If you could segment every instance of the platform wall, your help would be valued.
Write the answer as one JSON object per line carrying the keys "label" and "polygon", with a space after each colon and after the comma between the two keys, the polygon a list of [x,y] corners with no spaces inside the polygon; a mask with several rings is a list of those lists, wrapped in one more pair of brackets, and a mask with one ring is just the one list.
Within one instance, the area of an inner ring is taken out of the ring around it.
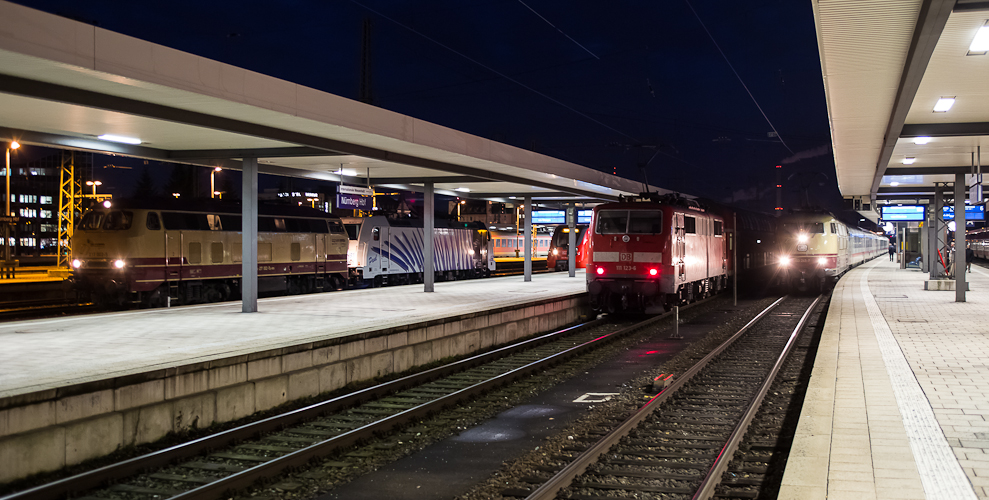
{"label": "platform wall", "polygon": [[121,447],[156,441],[167,434],[234,420],[298,399],[332,391],[351,383],[405,370],[450,356],[462,355],[576,322],[583,315],[589,312],[582,294],[514,307],[508,307],[311,343],[126,376],[0,399],[0,483],[68,466],[111,453]]}

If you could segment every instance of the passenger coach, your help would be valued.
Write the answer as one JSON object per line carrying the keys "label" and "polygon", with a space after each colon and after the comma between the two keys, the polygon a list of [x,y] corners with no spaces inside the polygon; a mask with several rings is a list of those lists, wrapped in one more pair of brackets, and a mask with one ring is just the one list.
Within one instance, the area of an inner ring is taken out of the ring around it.
{"label": "passenger coach", "polygon": [[603,204],[594,208],[588,247],[589,261],[586,274],[587,286],[591,301],[596,308],[610,311],[643,310],[651,306],[670,307],[720,291],[727,282],[727,248],[723,218],[707,212],[691,200],[647,194],[623,198],[619,202]]}

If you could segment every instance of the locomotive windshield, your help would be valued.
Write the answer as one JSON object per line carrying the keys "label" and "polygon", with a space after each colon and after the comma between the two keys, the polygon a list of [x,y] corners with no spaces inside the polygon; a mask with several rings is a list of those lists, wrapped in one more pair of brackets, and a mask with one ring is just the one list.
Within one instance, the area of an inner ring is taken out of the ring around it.
{"label": "locomotive windshield", "polygon": [[598,214],[596,230],[598,234],[658,234],[662,232],[662,220],[660,211],[646,210],[601,210]]}
{"label": "locomotive windshield", "polygon": [[346,231],[350,240],[357,240],[359,232],[360,224],[345,224]]}
{"label": "locomotive windshield", "polygon": [[133,217],[133,213],[129,211],[114,210],[109,212],[95,211],[91,211],[85,214],[80,222],[79,227],[84,230],[96,230],[100,229],[107,230],[126,230],[131,228]]}
{"label": "locomotive windshield", "polygon": [[[569,244],[569,228],[565,228],[556,231],[554,237],[553,246],[560,247],[565,246]],[[579,243],[581,240],[583,228],[575,228],[575,232],[576,236],[575,240]]]}
{"label": "locomotive windshield", "polygon": [[90,211],[83,215],[82,219],[79,224],[79,227],[84,230],[95,230],[99,229],[103,221],[104,213],[97,211]]}
{"label": "locomotive windshield", "polygon": [[790,233],[796,233],[801,232],[813,234],[824,234],[824,223],[820,222],[813,222],[809,223],[783,223],[783,229]]}

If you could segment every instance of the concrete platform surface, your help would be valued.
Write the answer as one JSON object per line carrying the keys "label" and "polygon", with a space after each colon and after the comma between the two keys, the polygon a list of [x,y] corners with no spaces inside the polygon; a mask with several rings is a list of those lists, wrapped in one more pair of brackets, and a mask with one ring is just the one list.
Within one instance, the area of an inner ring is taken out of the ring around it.
{"label": "concrete platform surface", "polygon": [[560,273],[534,275],[529,284],[519,276],[436,283],[434,293],[422,293],[422,285],[415,285],[260,299],[258,313],[244,315],[238,302],[4,323],[0,324],[0,398],[81,383],[250,353],[324,339],[345,336],[452,316],[582,293],[586,287],[582,269],[574,279]]}
{"label": "concrete platform surface", "polygon": [[989,272],[976,266],[967,278],[971,288],[964,303],[955,302],[955,291],[924,291],[924,282],[929,276],[915,269],[902,270],[882,257],[848,273],[835,288],[779,498],[784,499],[989,499]]}

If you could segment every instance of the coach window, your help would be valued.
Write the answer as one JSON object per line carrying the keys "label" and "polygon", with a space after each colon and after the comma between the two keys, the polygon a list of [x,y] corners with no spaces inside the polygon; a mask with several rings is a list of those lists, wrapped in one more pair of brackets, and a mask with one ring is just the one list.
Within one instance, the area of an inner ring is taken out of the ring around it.
{"label": "coach window", "polygon": [[685,233],[692,234],[696,234],[696,217],[686,216],[684,218],[684,229]]}
{"label": "coach window", "polygon": [[161,228],[160,218],[156,212],[148,212],[146,219],[146,226],[148,230],[160,230]]}
{"label": "coach window", "polygon": [[379,227],[375,227],[372,231],[372,240],[375,241],[379,241],[380,239],[380,229]]}

